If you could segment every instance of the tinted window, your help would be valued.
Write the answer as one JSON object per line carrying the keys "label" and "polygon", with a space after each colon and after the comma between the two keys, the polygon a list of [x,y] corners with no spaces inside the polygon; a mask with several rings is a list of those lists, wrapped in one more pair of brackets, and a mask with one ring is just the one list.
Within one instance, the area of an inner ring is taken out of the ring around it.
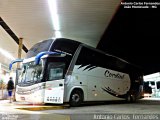
{"label": "tinted window", "polygon": [[155,85],[155,82],[153,81],[150,82],[151,85]]}
{"label": "tinted window", "polygon": [[77,41],[72,40],[68,39],[60,38],[58,39],[56,39],[53,44],[51,48],[51,51],[60,51],[70,54],[72,57],[73,55],[77,49],[80,43]]}
{"label": "tinted window", "polygon": [[101,67],[115,70],[120,70],[125,68],[127,64],[124,62],[119,60],[119,59],[112,57],[114,56],[105,55],[104,53],[97,51],[91,49],[86,47],[83,47],[81,50],[81,51],[77,60],[76,64],[79,65],[83,66],[90,65],[90,67],[94,67],[93,66],[97,67]]}
{"label": "tinted window", "polygon": [[65,64],[63,63],[56,62],[52,63],[49,63],[48,66],[48,79],[49,81],[53,80],[57,80],[65,78],[64,77],[64,72]]}
{"label": "tinted window", "polygon": [[160,89],[160,81],[158,81],[157,84],[157,89]]}
{"label": "tinted window", "polygon": [[52,38],[51,40],[45,40],[34,45],[27,53],[26,58],[29,58],[35,56],[39,53],[44,51],[48,51],[52,42],[53,42]]}

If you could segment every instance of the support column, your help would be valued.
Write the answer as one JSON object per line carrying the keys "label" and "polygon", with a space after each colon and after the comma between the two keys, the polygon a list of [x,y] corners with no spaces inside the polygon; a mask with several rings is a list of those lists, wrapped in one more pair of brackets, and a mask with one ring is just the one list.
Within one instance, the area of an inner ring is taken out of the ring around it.
{"label": "support column", "polygon": [[[21,59],[22,53],[23,42],[23,38],[19,38],[19,43],[18,54],[18,58]],[[17,64],[17,68],[20,68],[20,63],[18,62]]]}
{"label": "support column", "polygon": [[[19,42],[18,53],[18,59],[21,59],[22,58],[22,54],[23,42],[23,38],[19,38]],[[13,101],[16,101],[15,96],[16,90],[16,86],[18,82],[18,79],[17,72],[20,68],[20,62],[17,63],[16,75],[15,84],[15,88],[13,94],[14,92]]]}
{"label": "support column", "polygon": [[[3,81],[1,77],[0,81],[1,91],[1,95],[2,97],[0,99],[3,99]],[[0,65],[0,74],[2,73],[1,69],[2,71],[1,66],[1,62]]]}

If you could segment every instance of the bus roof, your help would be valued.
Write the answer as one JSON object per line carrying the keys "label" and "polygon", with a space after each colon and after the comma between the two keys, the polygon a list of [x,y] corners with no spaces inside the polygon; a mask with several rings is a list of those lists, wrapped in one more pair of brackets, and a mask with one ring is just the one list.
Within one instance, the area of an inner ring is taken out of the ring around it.
{"label": "bus roof", "polygon": [[141,70],[142,69],[138,66],[128,62],[123,59],[120,58],[113,55],[111,55],[100,50],[93,47],[89,46],[85,44],[74,40],[63,38],[57,38],[55,39],[50,39],[42,41],[36,44],[32,47],[31,48],[27,53],[26,58],[30,58],[36,56],[38,53],[46,51],[50,51],[55,52],[53,51],[62,52],[68,54],[73,56],[73,55],[79,46],[80,45],[84,46],[93,50],[93,51],[97,51],[102,53],[108,56],[110,56],[114,58],[119,59],[121,61],[129,64],[137,69]]}
{"label": "bus roof", "polygon": [[77,41],[72,40],[64,38],[59,38],[55,39],[50,39],[38,42],[38,43],[31,47],[27,53],[26,58],[30,58],[36,56],[38,53],[46,51],[53,51],[64,52],[72,55],[81,43]]}

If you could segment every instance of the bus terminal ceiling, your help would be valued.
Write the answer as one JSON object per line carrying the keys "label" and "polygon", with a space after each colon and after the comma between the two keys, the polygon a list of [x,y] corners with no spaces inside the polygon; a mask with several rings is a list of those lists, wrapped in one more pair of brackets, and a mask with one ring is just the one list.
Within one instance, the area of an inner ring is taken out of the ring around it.
{"label": "bus terminal ceiling", "polygon": [[[160,71],[160,62],[158,46],[158,42],[159,34],[156,28],[160,28],[158,9],[125,9],[120,6],[121,0],[68,0],[57,0],[56,3],[60,29],[59,30],[64,38],[68,38],[82,42],[112,54],[120,57],[139,66],[143,69],[145,74],[147,74]],[[23,44],[29,49],[31,46],[39,41],[54,37],[56,32],[52,23],[51,14],[48,5],[47,0],[7,0],[1,0],[0,5],[0,16],[15,34],[16,35],[23,38]],[[17,52],[18,46],[12,38],[11,38],[1,25],[0,27],[0,47],[7,50],[16,58],[18,53]],[[0,52],[1,61],[0,59],[1,63],[8,65],[10,61],[2,56]],[[22,57],[25,57],[25,52],[23,50]]]}
{"label": "bus terminal ceiling", "polygon": [[[57,9],[53,8],[52,12],[55,13],[58,18],[59,22],[59,30],[64,38],[69,38],[75,40],[77,40],[90,45],[94,47],[98,44],[100,38],[115,12],[117,7],[119,6],[120,0],[112,1],[114,0],[56,0],[52,0],[50,1],[57,1],[53,3]],[[51,14],[47,0],[0,0],[0,16],[3,20],[15,34],[18,38],[21,37],[23,38],[23,44],[29,49],[33,45],[39,41],[44,40],[55,37],[55,32],[58,28],[55,29],[52,20]],[[15,42],[14,44],[12,38],[6,33],[2,26],[0,26],[0,49],[1,48],[5,49],[11,53],[16,59],[17,55],[17,51],[18,47]],[[0,62],[4,62],[4,64],[8,64],[10,60],[1,59]],[[3,23],[0,20],[0,25]],[[4,58],[2,55],[1,58]],[[12,48],[10,45],[12,44]],[[25,52],[23,56],[25,56]]]}

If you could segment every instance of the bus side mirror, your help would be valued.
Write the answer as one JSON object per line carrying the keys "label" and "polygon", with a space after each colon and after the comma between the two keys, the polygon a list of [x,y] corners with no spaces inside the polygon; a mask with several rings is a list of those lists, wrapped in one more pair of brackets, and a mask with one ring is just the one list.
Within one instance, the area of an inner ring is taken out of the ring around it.
{"label": "bus side mirror", "polygon": [[12,65],[18,62],[23,62],[23,59],[15,59],[17,60],[13,60],[9,65],[9,70],[13,69],[12,68]]}
{"label": "bus side mirror", "polygon": [[46,52],[41,52],[36,55],[35,60],[35,65],[38,65],[40,61],[41,58],[45,55],[57,55],[62,53],[58,52],[54,52],[44,51]]}

